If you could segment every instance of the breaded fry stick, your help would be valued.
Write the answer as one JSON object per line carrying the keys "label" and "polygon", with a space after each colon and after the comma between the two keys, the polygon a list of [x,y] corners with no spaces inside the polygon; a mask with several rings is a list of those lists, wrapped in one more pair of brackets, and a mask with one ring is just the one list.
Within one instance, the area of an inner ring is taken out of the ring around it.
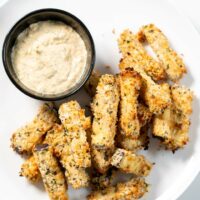
{"label": "breaded fry stick", "polygon": [[113,156],[112,155],[111,165],[116,167],[123,171],[124,172],[128,173],[132,173],[138,176],[148,176],[152,167],[152,164],[148,161],[146,160],[144,156],[135,154],[130,151],[124,150],[125,149],[120,149],[118,148],[115,152]]}
{"label": "breaded fry stick", "polygon": [[119,126],[120,132],[121,134],[129,137],[136,138],[139,136],[140,130],[140,125],[138,117],[138,101],[139,91],[141,87],[142,83],[141,77],[137,72],[129,70],[127,70],[121,72],[118,77],[119,84],[120,88],[120,111]]}
{"label": "breaded fry stick", "polygon": [[[190,123],[189,117],[192,111],[192,103],[193,95],[191,91],[182,86],[175,85],[171,87],[171,92],[169,86],[168,87],[168,91],[171,95],[172,98],[174,102],[170,107],[165,110],[163,114],[156,116],[155,117],[153,123],[153,135],[158,137],[162,139],[162,143],[166,146],[166,148],[171,150],[174,151],[178,149],[178,148],[182,148],[188,141],[189,139],[188,135]],[[168,84],[165,84],[165,88],[166,86]]]}
{"label": "breaded fry stick", "polygon": [[96,90],[99,80],[101,76],[99,72],[98,74],[98,72],[93,70],[93,71],[89,79],[84,86],[84,87],[88,94],[92,97],[96,94]]}
{"label": "breaded fry stick", "polygon": [[104,148],[113,146],[116,129],[117,113],[119,101],[119,90],[115,77],[111,75],[106,74],[101,77],[99,83],[97,87],[97,93],[94,98],[92,105],[91,105],[94,117],[92,128],[93,132],[92,137],[92,145],[97,147],[98,148]]}
{"label": "breaded fry stick", "polygon": [[[45,138],[43,142],[44,144],[48,144],[52,146],[53,148],[54,153],[58,158],[61,154],[64,146],[65,146],[66,142],[66,138],[63,126],[58,124],[54,124],[53,128],[48,131]],[[37,182],[40,178],[41,177],[38,166],[35,159],[33,155],[23,163],[21,167],[20,176],[22,176],[26,177],[29,181],[33,182]]]}
{"label": "breaded fry stick", "polygon": [[[163,66],[161,65],[156,61],[149,55],[148,55],[146,51],[142,45],[138,40],[136,36],[129,30],[125,30],[120,36],[119,40],[118,41],[119,48],[121,52],[123,57],[130,56],[131,56],[132,60],[132,63],[141,67],[152,79],[156,81],[165,79],[165,72]],[[133,66],[128,66],[131,67]]]}
{"label": "breaded fry stick", "polygon": [[145,102],[148,106],[151,113],[158,114],[163,112],[165,108],[169,106],[171,100],[167,94],[162,88],[159,84],[155,83],[144,71],[144,70],[139,67],[138,65],[134,65],[130,56],[126,57],[120,61],[120,69],[122,70],[127,68],[130,66],[137,72],[141,75],[143,81],[142,92],[142,96]]}
{"label": "breaded fry stick", "polygon": [[157,28],[154,24],[148,24],[150,25],[143,26],[140,31],[138,35],[138,38],[142,41],[146,40],[150,45],[165,69],[168,76],[170,80],[175,81],[179,80],[183,75],[185,72],[186,74],[186,69],[182,59],[175,51],[171,48],[167,38],[161,31],[161,30]]}
{"label": "breaded fry stick", "polygon": [[91,165],[91,160],[89,144],[88,145],[86,134],[86,127],[83,126],[83,119],[87,119],[84,114],[84,109],[81,109],[80,105],[75,101],[70,101],[70,102],[62,104],[59,109],[59,116],[63,125],[65,129],[66,140],[66,144],[63,149],[60,157],[60,161],[65,169],[66,169],[66,176],[68,180],[68,181],[74,188],[78,188],[86,186],[89,184],[89,177],[87,173],[86,172],[86,168],[90,167]]}
{"label": "breaded fry stick", "polygon": [[142,179],[136,178],[138,179],[133,179],[129,181],[124,183],[120,183],[116,185],[116,187],[111,186],[103,190],[93,192],[88,196],[88,200],[135,200],[141,198],[148,190],[148,186],[145,182],[145,180],[141,178]]}
{"label": "breaded fry stick", "polygon": [[192,108],[193,94],[189,89],[183,86],[177,85],[179,84],[174,84],[171,88],[172,95],[172,99],[177,112],[182,114],[183,116],[188,117],[190,116],[192,112]]}
{"label": "breaded fry stick", "polygon": [[[172,108],[174,116],[174,120],[175,124],[174,123],[175,128],[172,128],[173,134],[173,138],[172,140],[167,146],[168,149],[177,150],[175,149],[181,148],[187,143],[189,139],[189,135],[190,119],[189,119],[192,112],[192,108],[193,94],[191,90],[183,86],[180,86],[176,84],[171,87],[172,98],[174,103],[174,108]],[[175,129],[176,131],[174,132],[173,130]]]}
{"label": "breaded fry stick", "polygon": [[188,119],[186,118],[181,118],[177,114],[172,106],[171,108],[167,108],[164,112],[164,113],[160,115],[155,117],[153,123],[153,135],[160,138],[163,145],[164,144],[166,148],[167,149],[174,151],[178,149],[183,147],[188,141],[189,140],[188,135],[189,127],[190,123]]}
{"label": "breaded fry stick", "polygon": [[138,150],[142,149],[146,149],[148,148],[149,140],[148,134],[147,131],[148,133],[148,128],[145,126],[141,128],[139,137],[137,138],[125,137],[120,134],[118,134],[116,140],[117,138],[117,141],[118,147],[122,148],[126,150],[133,151],[131,152],[136,152]]}
{"label": "breaded fry stick", "polygon": [[117,113],[118,109],[119,99],[119,88],[115,76],[106,74],[101,76],[100,80],[97,87],[97,92],[91,105],[92,110],[94,117],[92,127],[91,143],[92,149],[92,156],[94,159],[95,166],[96,166],[98,171],[104,173],[108,169],[110,162],[110,158],[106,158],[114,149],[114,139],[116,132]]}
{"label": "breaded fry stick", "polygon": [[[65,125],[66,123],[68,127],[72,127],[77,125],[80,126],[81,126],[86,130],[91,127],[91,122],[90,117],[86,117],[85,114],[85,110],[83,109],[81,109],[80,105],[75,101],[70,101],[70,102],[62,104],[59,109],[59,118],[66,129]],[[70,112],[72,113],[67,113]]]}
{"label": "breaded fry stick", "polygon": [[139,103],[138,106],[138,117],[141,129],[140,130],[140,134],[138,138],[125,137],[119,133],[118,132],[117,137],[116,139],[119,147],[127,150],[134,151],[134,152],[141,149],[147,149],[148,147],[149,142],[148,131],[148,127],[147,123],[149,123],[152,117],[152,114],[146,106],[141,103]]}
{"label": "breaded fry stick", "polygon": [[23,163],[21,167],[20,176],[24,176],[25,177],[30,181],[34,183],[38,181],[39,181],[40,177],[41,177],[39,169],[36,161],[34,156],[33,155]]}
{"label": "breaded fry stick", "polygon": [[148,131],[148,127],[147,123],[149,123],[152,117],[152,113],[149,110],[144,104],[140,103],[138,105],[137,111],[140,127],[140,134],[138,138],[125,137],[120,133],[118,133],[116,138],[118,147],[122,148],[126,150],[134,151],[134,152],[141,149],[147,149],[148,147],[149,142]]}
{"label": "breaded fry stick", "polygon": [[38,114],[37,115],[32,122],[23,127],[19,129],[12,135],[11,142],[11,147],[16,151],[21,154],[24,153],[31,153],[34,146],[35,145],[40,141],[42,137],[48,130],[52,128],[52,127],[58,120],[53,104],[49,103],[44,103],[41,107]]}
{"label": "breaded fry stick", "polygon": [[66,192],[67,189],[63,172],[61,170],[57,161],[53,155],[53,151],[51,147],[47,144],[41,144],[36,146],[34,149],[34,156],[39,167],[40,172],[42,177],[45,188],[47,191],[51,200],[67,200],[68,198]]}
{"label": "breaded fry stick", "polygon": [[[59,158],[60,157],[65,146],[67,142],[67,137],[63,126],[58,124],[55,124],[52,129],[48,131],[44,140],[43,143],[51,145],[53,148],[54,155]],[[22,164],[20,175],[26,177],[29,181],[33,182],[37,182],[40,178],[40,175],[38,167],[36,162],[34,156],[32,156]],[[80,169],[77,173],[75,169],[74,175],[76,174],[78,175],[76,176],[81,178],[82,175],[84,177],[82,182],[84,182],[86,175]],[[86,121],[85,120],[86,124],[84,122],[83,126],[87,127],[88,125],[87,119]],[[87,179],[88,181],[88,176]]]}

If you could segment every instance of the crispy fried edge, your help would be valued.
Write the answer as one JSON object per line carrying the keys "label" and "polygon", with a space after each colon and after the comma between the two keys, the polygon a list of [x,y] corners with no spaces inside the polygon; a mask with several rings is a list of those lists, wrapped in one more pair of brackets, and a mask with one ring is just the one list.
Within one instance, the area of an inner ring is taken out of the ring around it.
{"label": "crispy fried edge", "polygon": [[149,55],[148,54],[142,45],[138,40],[136,36],[130,30],[126,30],[122,32],[118,40],[118,45],[123,57],[130,56],[132,57],[132,62],[141,67],[153,80],[157,81],[166,79],[166,76],[165,71],[162,65],[155,60]]}
{"label": "crispy fried edge", "polygon": [[57,114],[55,111],[54,105],[51,103],[46,103],[41,106],[37,115],[32,122],[29,123],[25,126],[19,129],[12,135],[11,142],[11,146],[14,150],[20,154],[27,153],[32,153],[33,146],[40,142],[42,137],[47,131],[51,129],[54,124],[54,123],[58,122],[58,119]]}
{"label": "crispy fried edge", "polygon": [[111,164],[112,166],[116,167],[126,173],[132,173],[138,176],[148,176],[151,170],[152,166],[152,164],[148,161],[146,160],[144,156],[140,155],[137,155],[134,153],[133,152],[118,148],[112,157]]}
{"label": "crispy fried edge", "polygon": [[56,199],[64,200],[68,200],[68,197],[66,193],[67,189],[67,187],[65,181],[64,175],[56,159],[53,155],[53,151],[51,147],[47,144],[40,144],[35,147],[33,152],[41,174],[45,188],[48,193],[51,200],[58,200]]}
{"label": "crispy fried edge", "polygon": [[154,24],[150,24],[142,27],[139,32],[137,38],[142,42],[147,41],[150,45],[165,69],[169,78],[173,81],[177,81],[182,78],[183,74],[187,72],[185,66],[185,65],[182,59],[170,46],[169,42],[167,38],[160,29],[158,29]]}

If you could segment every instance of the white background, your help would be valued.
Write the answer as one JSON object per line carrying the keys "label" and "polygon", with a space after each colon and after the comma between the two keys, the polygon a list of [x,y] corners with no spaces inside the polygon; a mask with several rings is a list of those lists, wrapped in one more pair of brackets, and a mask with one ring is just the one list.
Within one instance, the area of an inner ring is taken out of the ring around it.
{"label": "white background", "polygon": [[[170,0],[179,10],[183,11],[184,14],[188,16],[195,27],[199,32],[200,34],[200,1],[198,0]],[[185,192],[178,200],[196,200],[200,199],[200,173],[198,176],[188,189]],[[5,1],[7,0],[0,0],[0,7],[2,3]]]}

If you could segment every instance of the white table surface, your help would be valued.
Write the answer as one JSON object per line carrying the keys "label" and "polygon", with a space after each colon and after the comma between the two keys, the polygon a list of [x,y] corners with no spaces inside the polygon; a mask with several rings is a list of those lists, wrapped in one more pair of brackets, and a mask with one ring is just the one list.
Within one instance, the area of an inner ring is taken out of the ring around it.
{"label": "white table surface", "polygon": [[[168,0],[172,2],[176,8],[189,18],[199,33],[200,33],[200,0]],[[190,186],[181,196],[178,200],[196,200],[200,199],[200,174],[199,174],[194,181]],[[0,0],[0,6],[5,2],[8,0]]]}

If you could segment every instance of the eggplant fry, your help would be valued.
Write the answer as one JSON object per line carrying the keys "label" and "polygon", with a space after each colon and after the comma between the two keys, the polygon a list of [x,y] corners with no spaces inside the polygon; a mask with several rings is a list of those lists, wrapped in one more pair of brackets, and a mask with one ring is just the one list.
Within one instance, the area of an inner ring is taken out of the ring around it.
{"label": "eggplant fry", "polygon": [[32,182],[33,183],[35,183],[39,181],[41,177],[40,171],[39,170],[38,165],[36,161],[34,156],[33,155],[29,158],[23,163],[21,167],[20,176],[26,177],[27,179],[28,180]]}
{"label": "eggplant fry", "polygon": [[149,184],[145,183],[145,180],[141,178],[137,178],[135,179],[131,179],[130,181],[123,183],[119,183],[114,187],[115,186],[111,186],[103,190],[95,191],[91,193],[88,197],[88,200],[135,200],[141,198],[148,190],[148,185]]}
{"label": "eggplant fry", "polygon": [[166,83],[165,86],[169,93],[170,93],[174,103],[168,108],[160,115],[154,117],[153,124],[153,135],[161,139],[162,143],[165,145],[166,149],[168,149],[174,151],[180,148],[181,148],[188,142],[189,138],[188,134],[189,130],[190,122],[189,118],[192,111],[192,102],[193,96],[192,92],[188,89],[182,86],[175,85],[171,87],[171,91],[168,85],[168,88]]}
{"label": "eggplant fry", "polygon": [[173,133],[173,139],[167,146],[167,148],[173,150],[173,151],[183,147],[189,140],[189,134],[190,120],[190,116],[192,112],[192,110],[193,92],[189,89],[183,86],[181,86],[176,84],[171,87],[171,91],[172,99],[174,103],[172,110],[173,110],[174,120],[174,128],[171,129],[176,131],[174,132]]}
{"label": "eggplant fry", "polygon": [[[98,171],[103,173],[107,170],[109,166],[110,160],[105,154],[107,152],[112,152],[114,149],[114,139],[116,132],[117,115],[119,100],[119,87],[117,83],[116,78],[112,75],[105,74],[101,76],[100,80],[97,87],[97,92],[95,96],[91,105],[92,110],[94,117],[92,127],[91,143],[92,149],[92,156],[94,159],[95,166],[96,166]],[[100,161],[104,158],[104,162]]]}
{"label": "eggplant fry", "polygon": [[[120,36],[119,40],[118,38],[118,43],[120,51],[121,52],[123,57],[125,57],[130,56],[132,60],[132,65],[137,65],[141,67],[154,81],[157,81],[165,79],[166,77],[165,71],[162,65],[155,60],[149,55],[148,54],[142,45],[138,40],[136,36],[129,30],[125,30]],[[131,67],[133,67],[132,66],[128,66]]]}
{"label": "eggplant fry", "polygon": [[41,174],[45,188],[48,193],[51,200],[68,200],[67,193],[66,195],[67,188],[64,175],[60,167],[58,162],[54,156],[53,155],[53,149],[47,144],[38,144],[34,149],[34,156],[35,158]]}
{"label": "eggplant fry", "polygon": [[139,136],[140,132],[140,125],[138,117],[138,101],[139,91],[141,87],[142,83],[141,77],[137,72],[130,70],[125,70],[127,71],[122,71],[118,76],[118,80],[120,88],[120,108],[119,125],[119,129],[121,134],[128,137],[136,138]]}
{"label": "eggplant fry", "polygon": [[172,100],[177,112],[186,117],[189,117],[192,113],[192,106],[193,96],[193,92],[191,92],[191,90],[183,86],[177,85],[179,84],[174,84],[171,88],[172,96]]}
{"label": "eggplant fry", "polygon": [[168,76],[170,80],[175,81],[177,81],[181,79],[184,73],[186,73],[186,69],[182,59],[170,46],[169,42],[167,38],[160,29],[158,29],[154,24],[150,24],[142,27],[139,33],[138,32],[138,37],[141,42],[146,41],[147,41],[155,53],[165,69]]}
{"label": "eggplant fry", "polygon": [[132,68],[141,75],[142,79],[143,82],[141,95],[145,102],[148,106],[151,113],[152,112],[154,114],[159,114],[163,112],[165,108],[166,108],[170,105],[171,101],[168,94],[163,90],[161,86],[153,81],[150,76],[148,76],[142,68],[137,65],[134,65],[130,56],[128,56],[120,60],[120,69],[122,70],[127,68],[131,66],[131,68]]}
{"label": "eggplant fry", "polygon": [[142,149],[147,149],[148,147],[149,142],[148,129],[148,124],[151,120],[152,118],[152,114],[149,110],[144,104],[140,103],[138,105],[138,117],[140,125],[140,134],[138,138],[136,138],[126,137],[119,133],[117,134],[116,139],[118,147],[123,148],[123,149],[135,152]]}
{"label": "eggplant fry", "polygon": [[88,119],[85,116],[84,111],[76,101],[71,101],[61,105],[59,109],[59,116],[62,123],[65,129],[66,140],[66,144],[63,149],[60,158],[61,165],[66,169],[66,173],[65,173],[69,183],[75,188],[86,187],[89,183],[89,177],[85,169],[91,166],[91,161],[90,150],[86,135],[85,129],[89,127],[84,127],[83,124],[84,119]]}
{"label": "eggplant fry", "polygon": [[134,154],[133,152],[118,148],[112,157],[111,164],[112,166],[116,167],[126,173],[130,173],[134,174],[138,176],[148,176],[152,167],[152,164],[148,161],[146,160],[144,156]]}
{"label": "eggplant fry", "polygon": [[[66,137],[65,135],[63,126],[58,124],[54,124],[53,128],[48,131],[44,140],[43,143],[51,145],[53,147],[54,155],[57,155],[55,156],[59,157],[66,142]],[[26,177],[29,181],[34,182],[36,182],[40,180],[41,176],[35,159],[33,155],[31,155],[29,159],[28,159],[23,163],[21,167],[20,176]]]}
{"label": "eggplant fry", "polygon": [[41,107],[38,114],[37,115],[32,122],[23,127],[19,129],[12,135],[11,142],[11,146],[14,150],[20,154],[27,153],[32,153],[32,150],[34,146],[35,145],[41,141],[42,137],[47,131],[51,129],[54,124],[54,123],[58,122],[58,119],[57,114],[54,107],[52,103],[46,103],[41,106]]}

